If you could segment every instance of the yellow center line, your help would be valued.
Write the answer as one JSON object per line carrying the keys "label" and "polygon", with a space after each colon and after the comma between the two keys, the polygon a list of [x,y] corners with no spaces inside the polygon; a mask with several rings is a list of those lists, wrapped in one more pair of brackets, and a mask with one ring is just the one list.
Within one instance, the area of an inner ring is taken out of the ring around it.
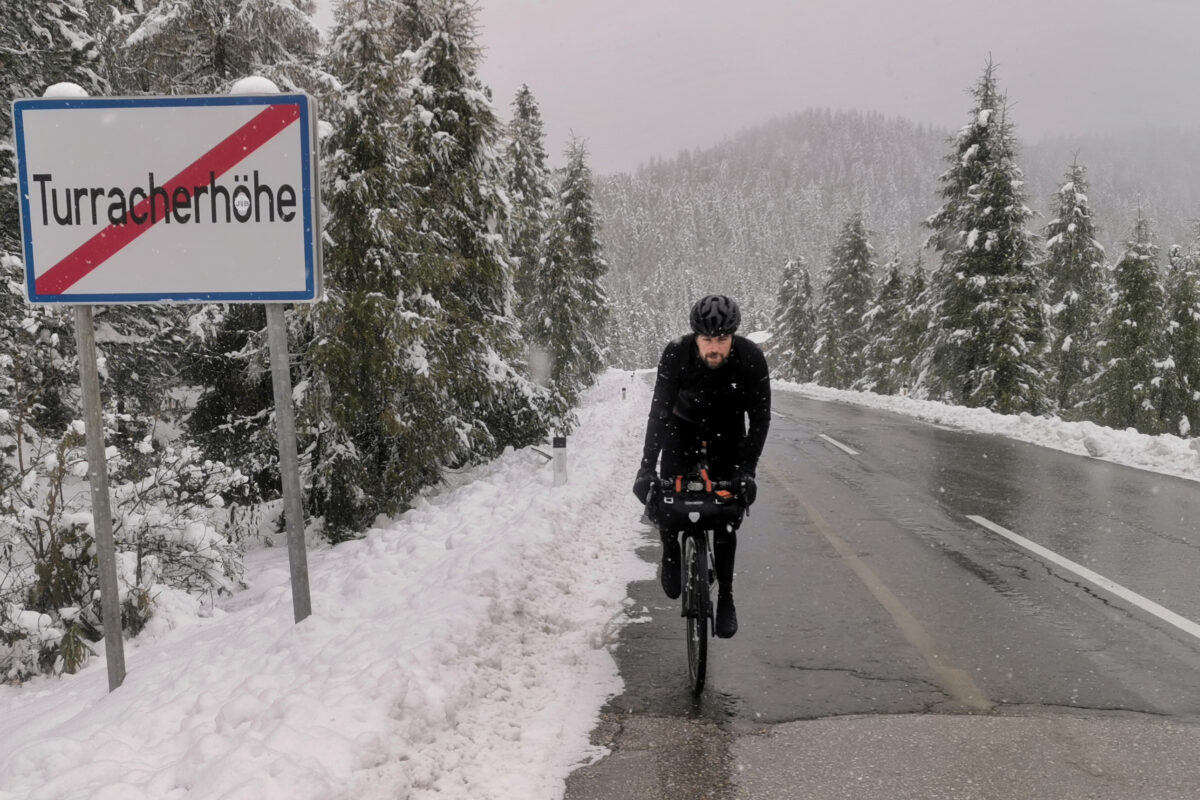
{"label": "yellow center line", "polygon": [[807,512],[815,528],[834,548],[842,559],[890,615],[908,642],[915,647],[938,677],[943,687],[953,700],[973,710],[983,712],[990,711],[993,706],[968,672],[955,666],[943,647],[929,634],[918,620],[888,588],[879,577],[836,532],[789,478],[771,465],[764,463],[765,472]]}

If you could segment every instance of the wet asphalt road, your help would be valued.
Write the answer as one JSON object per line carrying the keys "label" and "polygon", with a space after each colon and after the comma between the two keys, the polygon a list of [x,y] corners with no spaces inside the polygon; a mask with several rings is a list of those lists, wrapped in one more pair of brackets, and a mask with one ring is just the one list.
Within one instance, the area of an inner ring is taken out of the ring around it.
{"label": "wet asphalt road", "polygon": [[[650,621],[625,627],[615,651],[626,690],[610,702],[593,737],[612,754],[572,775],[567,798],[1021,798],[1193,798],[1200,793],[1200,638],[968,519],[977,516],[1020,535],[1189,620],[1200,621],[1200,484],[984,435],[948,430],[893,415],[781,393],[760,472],[760,498],[740,533],[735,588],[741,629],[735,638],[711,643],[708,687],[697,702],[687,692],[682,620],[653,580],[630,585],[630,614]],[[647,529],[643,557],[658,561],[657,535]]]}

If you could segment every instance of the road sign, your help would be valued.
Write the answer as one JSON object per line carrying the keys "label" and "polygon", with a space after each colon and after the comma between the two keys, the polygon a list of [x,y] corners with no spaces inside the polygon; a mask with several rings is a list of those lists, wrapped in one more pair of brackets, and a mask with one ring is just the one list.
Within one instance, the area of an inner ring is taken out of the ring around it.
{"label": "road sign", "polygon": [[13,109],[28,300],[34,303],[108,304],[158,302],[294,302],[316,300],[320,293],[319,227],[315,161],[315,107],[303,93],[246,96],[122,98],[45,98],[14,101]]}

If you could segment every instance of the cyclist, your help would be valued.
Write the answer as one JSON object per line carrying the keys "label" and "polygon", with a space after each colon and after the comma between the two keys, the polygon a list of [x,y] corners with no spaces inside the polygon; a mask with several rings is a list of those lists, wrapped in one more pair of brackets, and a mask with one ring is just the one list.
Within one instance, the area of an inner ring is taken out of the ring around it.
{"label": "cyclist", "polygon": [[[747,507],[755,501],[757,489],[754,477],[770,424],[770,386],[768,368],[760,347],[746,338],[734,335],[741,321],[737,303],[723,295],[709,295],[696,302],[690,313],[692,333],[668,343],[659,361],[655,388],[648,420],[642,461],[634,485],[634,492],[654,522],[657,499],[651,491],[658,485],[657,463],[661,454],[661,474],[668,478],[690,471],[705,453],[710,476],[713,481],[734,481]],[[735,635],[738,626],[732,593],[736,540],[735,531],[717,531],[714,536],[714,565],[719,587],[715,635],[725,638]],[[673,600],[681,595],[679,531],[660,530],[663,548],[660,578],[664,593]]]}

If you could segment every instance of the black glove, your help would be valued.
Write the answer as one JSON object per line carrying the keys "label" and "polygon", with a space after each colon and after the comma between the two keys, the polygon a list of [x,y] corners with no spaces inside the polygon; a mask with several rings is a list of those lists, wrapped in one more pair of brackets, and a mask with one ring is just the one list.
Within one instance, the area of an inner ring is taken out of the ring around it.
{"label": "black glove", "polygon": [[657,473],[652,469],[641,468],[639,471],[633,485],[633,492],[641,504],[645,504],[651,487],[657,480]]}
{"label": "black glove", "polygon": [[655,479],[650,485],[646,498],[645,504],[645,514],[652,524],[658,525],[659,507],[660,496],[662,492],[660,483]]}
{"label": "black glove", "polygon": [[747,508],[752,505],[755,501],[757,493],[757,485],[753,474],[741,469],[734,471],[733,482],[735,491]]}

